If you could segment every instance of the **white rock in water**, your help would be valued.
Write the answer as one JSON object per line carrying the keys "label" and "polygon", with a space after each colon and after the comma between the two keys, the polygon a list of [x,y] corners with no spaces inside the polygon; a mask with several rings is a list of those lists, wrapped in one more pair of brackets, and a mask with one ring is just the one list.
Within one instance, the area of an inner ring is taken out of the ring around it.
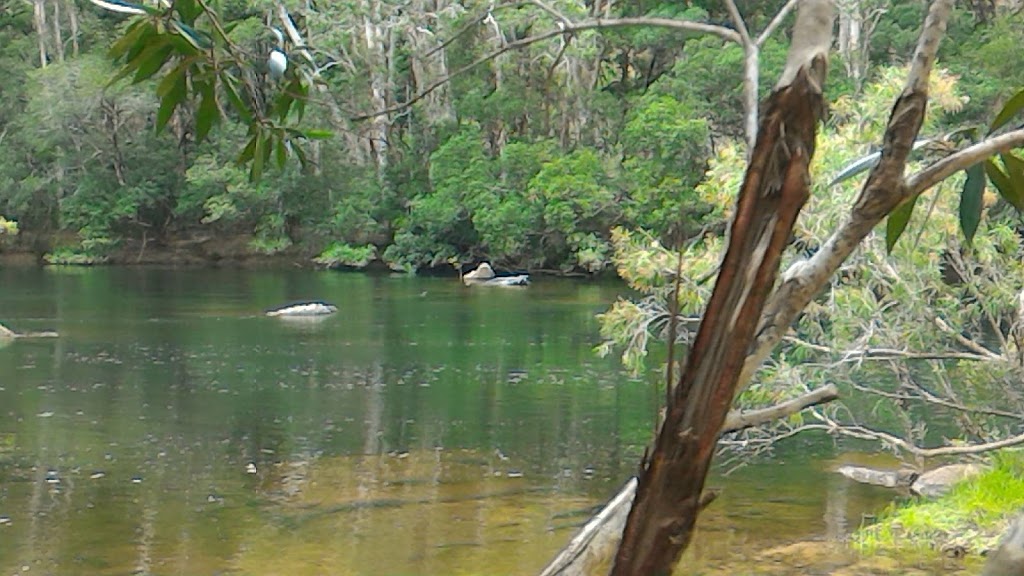
{"label": "white rock in water", "polygon": [[320,302],[312,302],[310,303],[296,304],[273,310],[266,312],[266,316],[279,317],[314,316],[323,316],[332,314],[337,312],[337,307],[333,305]]}
{"label": "white rock in water", "polygon": [[481,264],[474,270],[468,273],[463,276],[463,282],[467,285],[490,286],[525,286],[529,284],[529,275],[522,275],[497,277],[489,264],[485,262]]}
{"label": "white rock in water", "polygon": [[495,277],[495,273],[489,264],[485,262],[481,264],[474,270],[464,275],[463,277],[465,281],[482,280],[490,279]]}

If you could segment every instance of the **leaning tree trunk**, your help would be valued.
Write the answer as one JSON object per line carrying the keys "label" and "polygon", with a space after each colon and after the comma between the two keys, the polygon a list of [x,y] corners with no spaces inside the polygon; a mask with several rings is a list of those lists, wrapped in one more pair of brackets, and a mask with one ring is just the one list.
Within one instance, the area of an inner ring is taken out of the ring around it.
{"label": "leaning tree trunk", "polygon": [[669,575],[691,539],[698,513],[709,500],[702,492],[719,434],[730,408],[747,353],[753,343],[764,304],[777,276],[780,260],[795,221],[809,194],[809,166],[814,149],[817,124],[823,112],[822,90],[831,39],[834,6],[828,0],[807,0],[800,8],[788,61],[779,83],[768,100],[739,197],[728,249],[681,378],[668,397],[669,405],[652,453],[646,460],[613,569],[613,576]]}

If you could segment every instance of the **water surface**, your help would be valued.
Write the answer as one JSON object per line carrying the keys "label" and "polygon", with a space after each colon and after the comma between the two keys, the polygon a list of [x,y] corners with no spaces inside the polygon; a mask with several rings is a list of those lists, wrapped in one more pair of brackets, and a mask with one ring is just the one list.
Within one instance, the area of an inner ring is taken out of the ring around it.
{"label": "water surface", "polygon": [[[541,279],[528,289],[468,289],[451,280],[300,271],[15,268],[0,270],[0,321],[19,331],[56,329],[57,339],[20,340],[0,350],[0,573],[75,575],[156,574],[523,575],[536,573],[571,536],[574,529],[633,472],[650,431],[654,381],[628,377],[616,363],[592,353],[599,339],[595,316],[626,291],[619,285]],[[686,573],[809,573],[782,563],[782,572],[759,560],[737,569],[736,562],[803,539],[842,540],[858,525],[862,514],[890,496],[830,475],[832,446],[820,440],[795,442],[775,457],[710,482],[726,489],[702,521]],[[332,301],[340,312],[321,322],[299,322],[263,317],[262,310],[307,297]]]}

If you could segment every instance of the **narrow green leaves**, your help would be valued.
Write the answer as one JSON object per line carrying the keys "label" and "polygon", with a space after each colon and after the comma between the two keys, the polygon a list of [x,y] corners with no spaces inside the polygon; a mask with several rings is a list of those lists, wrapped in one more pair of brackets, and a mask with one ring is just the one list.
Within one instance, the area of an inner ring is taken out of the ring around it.
{"label": "narrow green leaves", "polygon": [[156,126],[157,133],[161,132],[168,122],[176,108],[184,102],[187,96],[187,80],[188,62],[183,62],[165,76],[158,86],[156,92],[160,100],[160,104],[157,115]]}
{"label": "narrow green leaves", "polygon": [[984,167],[979,163],[965,170],[967,177],[962,192],[959,210],[960,224],[968,245],[972,243],[980,223],[983,209],[983,199],[986,181]]}
{"label": "narrow green leaves", "polygon": [[334,133],[328,130],[316,129],[309,129],[301,132],[301,134],[307,138],[313,140],[322,140],[332,138]]}
{"label": "narrow green leaves", "polygon": [[1024,89],[1013,96],[1000,111],[992,122],[990,128],[990,132],[993,132],[1007,123],[1020,111],[1024,108]]}
{"label": "narrow green leaves", "polygon": [[919,196],[915,195],[898,206],[889,214],[886,224],[886,246],[887,252],[891,252],[899,238],[905,231]]}
{"label": "narrow green leaves", "polygon": [[987,176],[1001,196],[1018,210],[1024,212],[1024,160],[1008,153],[1001,156],[1005,171],[991,158],[984,161],[984,168]]}
{"label": "narrow green leaves", "polygon": [[215,122],[220,119],[220,112],[217,104],[214,80],[212,78],[205,81],[196,83],[196,91],[201,95],[202,99],[199,105],[195,116],[196,132],[196,140],[200,142],[206,138]]}

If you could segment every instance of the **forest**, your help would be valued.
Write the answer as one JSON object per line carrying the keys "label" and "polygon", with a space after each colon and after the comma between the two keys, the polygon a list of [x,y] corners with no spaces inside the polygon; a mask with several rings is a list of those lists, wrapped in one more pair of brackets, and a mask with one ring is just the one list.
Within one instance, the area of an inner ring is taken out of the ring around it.
{"label": "forest", "polygon": [[[27,252],[52,263],[146,262],[172,253],[171,261],[207,261],[281,254],[319,265],[361,267],[375,261],[403,271],[442,269],[486,260],[501,268],[591,274],[613,270],[613,229],[640,231],[668,246],[680,246],[706,234],[721,236],[731,192],[713,184],[721,157],[742,157],[751,98],[766,95],[771,82],[746,83],[747,49],[729,36],[736,34],[728,11],[721,2],[468,3],[363,1],[282,4],[307,48],[285,41],[293,63],[307,56],[317,80],[299,110],[285,108],[307,131],[306,162],[280,162],[253,180],[248,163],[237,162],[251,140],[242,117],[222,97],[210,97],[217,119],[197,100],[161,108],[161,99],[176,88],[153,69],[143,81],[113,80],[119,67],[110,54],[131,19],[83,0],[6,1],[0,13],[0,57],[7,77],[0,87],[0,204],[5,250]],[[985,122],[1020,86],[1024,64],[1010,56],[1024,39],[1024,15],[1012,2],[959,2],[938,58],[946,89],[943,115],[931,124],[928,137],[940,137],[931,154]],[[910,56],[926,2],[865,0],[843,3],[839,40],[829,78],[830,126],[848,129],[886,111],[880,88]],[[276,3],[234,0],[210,4],[229,25],[232,45],[253,59],[252,98],[267,108],[298,84],[268,74],[263,56],[278,46]],[[738,2],[748,29],[761,31],[754,68],[764,79],[776,79],[784,61],[790,28],[772,21],[786,2]],[[609,26],[552,35],[560,21],[608,20],[689,21],[696,27]],[[872,150],[863,138],[836,143],[836,158],[855,158]],[[206,90],[193,76],[191,90]]]}
{"label": "forest", "polygon": [[[14,77],[1,91],[0,230],[7,246],[57,264],[146,262],[160,254],[197,261],[281,255],[324,266],[362,268],[378,261],[396,271],[437,271],[488,260],[498,268],[580,275],[614,271],[641,295],[637,301],[619,300],[603,317],[604,353],[620,352],[627,367],[646,370],[649,351],[665,340],[687,346],[688,359],[678,363],[667,346],[665,404],[653,449],[644,456],[614,573],[665,573],[688,543],[698,512],[715,497],[702,489],[713,454],[724,446],[748,453],[808,430],[877,443],[923,472],[929,459],[974,455],[1022,443],[1019,377],[1024,360],[1024,299],[1020,284],[1024,165],[1020,156],[1024,69],[1014,55],[1024,37],[1024,9],[1020,2],[800,2],[803,24],[789,25],[797,2],[509,3],[216,3],[188,0],[152,7],[119,2],[38,0],[4,7],[3,58]],[[770,418],[750,423],[750,412],[769,409]],[[748,416],[729,412],[735,399]],[[931,430],[937,412],[950,414]]]}

